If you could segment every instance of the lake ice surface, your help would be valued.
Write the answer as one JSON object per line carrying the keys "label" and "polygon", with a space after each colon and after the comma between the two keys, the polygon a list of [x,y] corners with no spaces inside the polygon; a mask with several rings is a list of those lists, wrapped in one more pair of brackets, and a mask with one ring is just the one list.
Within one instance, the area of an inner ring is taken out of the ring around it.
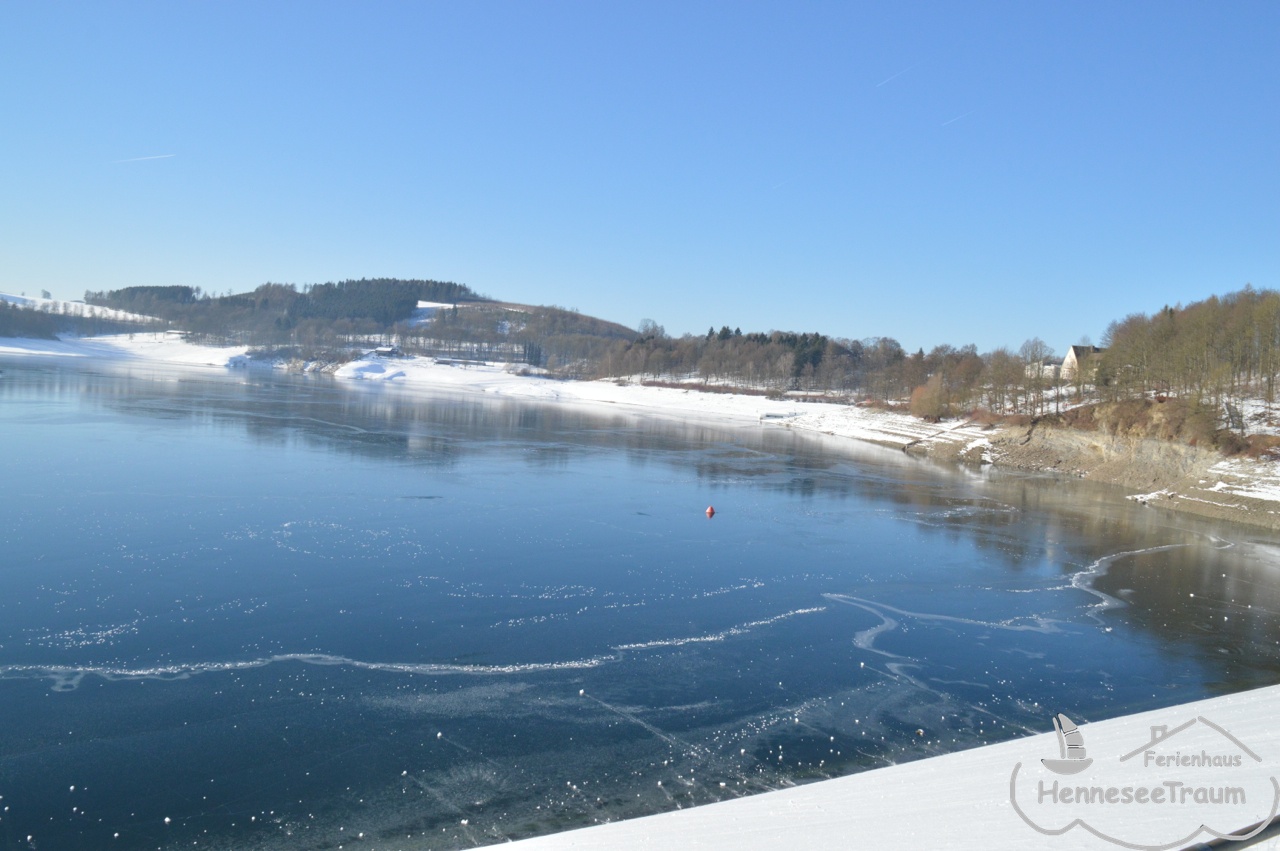
{"label": "lake ice surface", "polygon": [[705,803],[1046,730],[1056,710],[1083,722],[1276,682],[1280,658],[1275,544],[1254,531],[1175,517],[1128,503],[1116,489],[1032,477],[946,469],[893,452],[769,427],[714,427],[572,408],[414,393],[261,373],[194,372],[145,366],[101,368],[5,361],[0,393],[4,483],[0,496],[0,847],[77,848],[458,848]]}

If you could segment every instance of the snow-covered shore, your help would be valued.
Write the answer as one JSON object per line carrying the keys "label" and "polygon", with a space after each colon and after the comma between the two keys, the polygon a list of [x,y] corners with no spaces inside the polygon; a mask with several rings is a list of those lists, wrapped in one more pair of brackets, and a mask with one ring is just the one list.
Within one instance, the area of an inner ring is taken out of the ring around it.
{"label": "snow-covered shore", "polygon": [[[819,848],[972,849],[1021,851],[1031,848],[1079,851],[1120,848],[1119,839],[1132,848],[1187,848],[1214,835],[1197,829],[1202,824],[1225,834],[1249,827],[1268,815],[1280,794],[1272,779],[1280,776],[1280,730],[1274,721],[1280,701],[1280,685],[1079,726],[1093,764],[1085,772],[1057,779],[1063,787],[1134,788],[1201,788],[1229,786],[1246,790],[1247,806],[1233,808],[1194,801],[1147,803],[1117,801],[1072,807],[1046,799],[1036,803],[1039,781],[1053,783],[1053,775],[1043,775],[1039,759],[1058,757],[1060,747],[1053,732],[806,785],[677,811],[516,842],[530,851],[570,849],[735,849]],[[1226,767],[1158,764],[1146,752],[1157,755],[1242,755],[1239,761]],[[1040,831],[1019,816],[1019,809],[1042,829],[1060,830],[1079,817],[1083,822],[1054,836]],[[1280,839],[1270,839],[1248,847],[1277,851]],[[1170,742],[1152,742],[1161,726]],[[1138,747],[1138,759],[1120,760]],[[1016,784],[1015,766],[1026,782]],[[1102,840],[1089,829],[1111,837],[1113,841]]]}
{"label": "snow-covered shore", "polygon": [[[517,365],[437,362],[434,358],[368,356],[343,365],[333,373],[338,380],[387,382],[409,389],[471,393],[516,400],[589,405],[671,417],[709,419],[743,424],[764,423],[862,440],[894,448],[917,447],[924,451],[936,445],[980,450],[987,445],[987,434],[981,427],[964,423],[934,425],[903,414],[870,408],[774,399],[758,396],[650,386],[609,380],[587,381],[558,380]],[[60,340],[0,339],[0,355],[78,358],[194,366],[245,367],[245,347],[221,348],[196,345],[164,332]]]}
{"label": "snow-covered shore", "polygon": [[[520,365],[443,362],[423,357],[379,357],[370,355],[343,365],[333,372],[338,382],[384,382],[412,391],[480,394],[488,397],[562,404],[579,404],[643,415],[712,421],[728,425],[782,427],[853,439],[938,458],[1054,472],[1114,483],[1131,489],[1140,503],[1280,529],[1280,460],[1226,459],[1215,452],[1152,439],[1112,438],[1099,433],[1039,427],[991,430],[973,422],[928,423],[905,414],[867,407],[710,392],[610,380],[561,381]],[[0,354],[231,368],[250,366],[245,347],[221,348],[191,344],[175,334],[149,333],[60,340],[0,339]]]}
{"label": "snow-covered shore", "polygon": [[986,446],[986,434],[980,426],[960,422],[942,425],[930,424],[906,415],[867,407],[768,398],[754,395],[702,392],[695,387],[688,389],[650,386],[612,380],[566,381],[533,374],[519,366],[439,363],[430,358],[371,358],[350,362],[336,371],[337,378],[370,381],[389,381],[409,387],[483,393],[504,398],[614,406],[652,414],[684,417],[719,418],[742,422],[767,423],[871,442],[894,448],[940,444]]}
{"label": "snow-covered shore", "polygon": [[190,343],[175,335],[162,332],[140,332],[132,334],[48,340],[24,338],[0,338],[0,355],[87,359],[110,361],[136,360],[167,364],[193,366],[230,367],[243,362],[247,347],[222,347],[204,346]]}

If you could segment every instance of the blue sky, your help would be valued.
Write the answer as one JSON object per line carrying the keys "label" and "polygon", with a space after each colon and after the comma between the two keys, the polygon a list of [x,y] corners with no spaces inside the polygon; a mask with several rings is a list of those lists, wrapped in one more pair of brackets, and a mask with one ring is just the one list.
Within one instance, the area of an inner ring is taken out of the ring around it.
{"label": "blue sky", "polygon": [[981,351],[1039,336],[1059,351],[1124,315],[1255,285],[1280,289],[1280,3],[940,3],[272,2],[0,3],[0,156],[0,290],[78,297],[86,290],[176,283],[238,293],[266,281],[307,283],[377,275],[455,280],[498,298],[571,307],[633,326],[651,317],[676,334],[721,325],[897,338],[909,348],[976,343]]}

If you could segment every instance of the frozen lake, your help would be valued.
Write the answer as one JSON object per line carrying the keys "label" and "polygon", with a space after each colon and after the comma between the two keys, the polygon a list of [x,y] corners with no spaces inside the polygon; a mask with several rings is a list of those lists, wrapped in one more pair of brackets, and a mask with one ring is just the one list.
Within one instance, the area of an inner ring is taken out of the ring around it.
{"label": "frozen lake", "polygon": [[1044,731],[1058,710],[1080,723],[1280,681],[1280,549],[1260,532],[1143,509],[1110,487],[944,468],[887,450],[770,427],[689,424],[582,408],[403,393],[399,388],[268,375],[123,366],[99,369],[7,359],[0,377],[0,848],[456,849],[703,803]]}

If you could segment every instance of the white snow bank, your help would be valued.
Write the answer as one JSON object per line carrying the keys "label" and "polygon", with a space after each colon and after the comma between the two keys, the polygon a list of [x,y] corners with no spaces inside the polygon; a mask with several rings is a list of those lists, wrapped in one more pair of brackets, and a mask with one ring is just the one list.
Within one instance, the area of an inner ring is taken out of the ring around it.
{"label": "white snow bank", "polygon": [[340,369],[341,377],[363,380],[381,380],[386,381],[404,378],[405,374],[403,370],[387,368],[384,364],[375,362],[361,362],[357,364],[348,364]]}
{"label": "white snow bank", "polygon": [[864,440],[898,448],[917,443],[950,442],[984,445],[987,436],[980,426],[959,422],[938,425],[927,423],[904,414],[856,406],[774,399],[752,395],[702,392],[695,388],[650,387],[616,380],[565,381],[531,373],[521,365],[443,363],[430,358],[414,357],[390,359],[369,357],[345,365],[336,372],[337,378],[391,380],[409,387],[483,393],[508,398],[618,406],[654,414],[773,423],[787,427]]}
{"label": "white snow bank", "polygon": [[1223,460],[1210,467],[1209,472],[1220,479],[1209,491],[1267,501],[1280,502],[1280,462],[1237,458]]}
{"label": "white snow bank", "polygon": [[930,423],[902,413],[856,406],[845,406],[820,403],[809,403],[787,424],[793,427],[902,447],[917,444],[928,445],[941,442],[967,444],[971,447],[990,445],[982,426],[959,420],[947,423]]}
{"label": "white snow bank", "polygon": [[[1153,788],[1168,789],[1165,782],[1239,787],[1252,797],[1243,806],[1117,803],[1078,807],[1035,805],[1039,782],[1053,782],[1039,760],[1059,757],[1057,737],[1050,733],[798,787],[688,809],[521,841],[528,851],[558,849],[749,849],[808,848],[981,849],[987,851],[1114,849],[1120,846],[1098,838],[1079,825],[1056,836],[1040,833],[1021,818],[1011,799],[1018,788],[1017,806],[1038,822],[1046,812],[1061,810],[1061,824],[1040,824],[1049,829],[1065,827],[1072,816],[1084,814],[1085,823],[1137,847],[1184,847],[1212,837],[1202,833],[1187,842],[1178,842],[1204,823],[1225,833],[1253,825],[1272,805],[1273,778],[1280,775],[1280,727],[1275,722],[1280,685],[1080,726],[1092,764],[1083,773],[1055,778],[1064,787],[1099,785],[1103,789],[1122,775]],[[1181,753],[1241,754],[1241,766],[1225,768],[1161,768],[1145,755],[1148,750],[1159,756]],[[1256,761],[1204,722],[1225,730],[1258,757]],[[1167,741],[1151,742],[1157,726],[1166,726]],[[1280,849],[1280,840],[1272,839],[1250,848]],[[1137,757],[1122,763],[1120,757],[1138,749]],[[1051,724],[1051,710],[1046,710],[1045,727]]]}
{"label": "white snow bank", "polygon": [[177,337],[159,331],[132,334],[50,340],[19,338],[0,338],[0,354],[52,357],[87,358],[106,360],[145,360],[160,363],[185,365],[226,367],[240,365],[247,350],[245,346],[231,347],[218,347],[193,344]]}
{"label": "white snow bank", "polygon": [[1149,493],[1128,495],[1124,499],[1132,500],[1145,505],[1155,500],[1178,496],[1171,489],[1162,489]]}
{"label": "white snow bank", "polygon": [[[904,414],[869,408],[740,394],[703,392],[695,388],[649,387],[627,381],[570,381],[547,378],[544,370],[518,365],[437,362],[433,357],[366,357],[341,366],[334,375],[340,379],[389,382],[424,391],[443,390],[536,401],[616,406],[638,413],[684,418],[694,417],[722,422],[763,422],[840,437],[854,438],[895,448],[941,442],[986,446],[986,434],[980,426],[964,423],[930,424]],[[244,365],[245,346],[223,348],[193,344],[162,332],[55,340],[0,338],[0,354],[109,359],[142,359],[160,363],[226,367]]]}

